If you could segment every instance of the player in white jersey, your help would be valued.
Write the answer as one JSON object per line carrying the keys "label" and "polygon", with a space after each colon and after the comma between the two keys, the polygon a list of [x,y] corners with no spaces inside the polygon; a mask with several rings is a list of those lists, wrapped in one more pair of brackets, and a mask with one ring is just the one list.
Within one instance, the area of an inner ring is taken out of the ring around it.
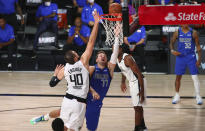
{"label": "player in white jersey", "polygon": [[57,75],[58,76],[53,76],[50,85],[53,86],[57,85],[57,83],[65,77],[66,80],[68,84],[68,89],[64,98],[61,106],[60,117],[63,120],[64,124],[64,131],[78,131],[81,129],[85,115],[86,105],[86,100],[89,89],[89,61],[91,57],[93,50],[98,30],[99,18],[99,14],[96,13],[98,12],[94,12],[94,15],[95,23],[85,51],[82,55],[79,61],[79,57],[78,54],[74,51],[70,51],[66,52],[65,57],[66,64],[64,68],[61,69]]}
{"label": "player in white jersey", "polygon": [[[93,119],[93,117],[95,118],[97,117],[92,114],[97,111],[99,110],[97,110],[100,107],[102,107],[98,105],[98,106],[95,105],[96,104],[101,103],[103,99],[106,94],[110,84],[111,79],[106,81],[110,83],[105,84],[108,86],[103,86],[104,84],[104,78],[106,73],[109,77],[105,78],[108,79],[113,77],[114,69],[116,65],[117,61],[119,46],[119,39],[118,34],[119,36],[121,26],[117,26],[115,32],[115,42],[113,46],[113,52],[112,54],[109,63],[107,60],[107,56],[104,51],[100,51],[98,52],[96,61],[98,66],[91,66],[89,67],[90,77],[94,78],[93,77],[93,74],[96,74],[96,72],[101,73],[103,72],[103,78],[95,78],[94,81],[91,81],[91,86],[96,86],[94,87],[90,87],[90,92],[92,95],[92,99],[90,102],[90,98],[91,97],[90,95],[87,101],[88,105],[87,104],[87,109],[93,109],[88,111],[91,113],[86,113],[91,115],[87,115],[86,118],[87,120],[89,117],[89,126],[93,126],[93,127],[97,128],[97,125],[94,125],[99,123],[98,122],[98,120]],[[60,109],[58,109],[50,112],[49,114],[43,115],[39,117],[35,117],[31,120],[31,124],[35,124],[42,121],[47,121],[51,118],[56,118],[60,116]],[[64,66],[62,65],[57,65],[57,66],[54,72],[54,76],[56,76],[63,67],[64,69]],[[59,125],[62,125],[62,122],[58,119],[54,121],[52,125],[53,129],[59,129],[59,127],[57,127],[55,123],[59,123]],[[98,90],[98,92],[94,89],[92,88],[97,88]],[[98,80],[102,81],[100,84]],[[101,84],[103,87],[103,89],[99,89],[102,88],[101,86]],[[95,82],[97,81],[97,86]],[[93,108],[96,106],[97,107],[97,109],[96,108]],[[99,119],[99,115],[97,118]],[[51,82],[50,85],[52,86]],[[98,69],[95,68],[97,67]],[[93,102],[92,104],[91,101]],[[95,122],[95,124],[94,123],[92,122]],[[106,71],[107,69],[107,73]]]}
{"label": "player in white jersey", "polygon": [[125,44],[121,46],[120,45],[119,52],[117,63],[122,73],[121,89],[124,93],[125,92],[127,88],[126,85],[126,77],[129,82],[130,92],[130,93],[135,112],[135,127],[134,131],[143,131],[147,130],[146,126],[145,125],[143,113],[143,107],[142,107],[145,101],[145,94],[144,87],[146,87],[146,80],[142,74],[141,73],[139,69],[132,56],[126,53],[124,53],[124,51],[127,47],[128,48]]}

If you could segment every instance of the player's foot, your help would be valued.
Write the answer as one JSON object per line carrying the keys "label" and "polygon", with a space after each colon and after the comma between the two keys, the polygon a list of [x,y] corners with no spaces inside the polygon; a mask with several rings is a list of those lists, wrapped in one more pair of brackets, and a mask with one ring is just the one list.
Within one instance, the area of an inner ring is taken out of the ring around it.
{"label": "player's foot", "polygon": [[147,127],[145,126],[136,126],[134,130],[135,131],[148,131]]}
{"label": "player's foot", "polygon": [[39,122],[44,121],[48,121],[50,119],[45,119],[44,114],[43,116],[37,117],[32,118],[30,121],[31,124],[33,125]]}
{"label": "player's foot", "polygon": [[148,131],[147,127],[141,127],[141,130],[144,131]]}
{"label": "player's foot", "polygon": [[173,97],[172,104],[176,104],[179,103],[180,99],[180,98],[179,94],[177,94]]}
{"label": "player's foot", "polygon": [[198,105],[202,105],[203,103],[203,101],[200,95],[197,95],[196,97],[196,101]]}

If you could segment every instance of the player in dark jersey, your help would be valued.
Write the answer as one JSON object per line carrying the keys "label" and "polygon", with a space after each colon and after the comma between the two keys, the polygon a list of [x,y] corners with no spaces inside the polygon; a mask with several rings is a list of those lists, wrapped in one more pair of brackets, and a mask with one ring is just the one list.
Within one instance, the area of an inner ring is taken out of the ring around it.
{"label": "player in dark jersey", "polygon": [[106,95],[108,90],[110,86],[111,80],[112,80],[115,66],[116,66],[118,53],[119,49],[119,38],[117,37],[119,34],[119,29],[120,25],[116,27],[115,34],[115,41],[113,47],[113,52],[112,54],[109,62],[107,62],[107,56],[104,51],[100,51],[97,53],[97,57],[96,60],[97,64],[94,66],[90,66],[90,73],[91,79],[90,84],[93,89],[99,94],[100,98],[101,99],[95,100],[93,100],[92,94],[88,93],[87,101],[86,118],[87,129],[90,131],[95,131],[97,128],[99,120],[101,108],[103,104],[103,100]]}
{"label": "player in dark jersey", "polygon": [[[172,102],[173,104],[177,104],[180,100],[179,90],[181,81],[182,75],[184,75],[187,67],[188,67],[193,80],[195,89],[196,97],[197,104],[201,105],[203,103],[202,99],[200,95],[200,83],[197,74],[198,74],[198,70],[197,67],[199,67],[201,63],[201,49],[198,36],[197,31],[194,30],[187,25],[181,25],[181,26],[178,31],[176,31],[173,35],[173,37],[170,44],[171,53],[176,56],[176,60],[175,69],[176,76],[175,87],[176,93],[174,97]],[[175,43],[178,38],[177,45],[178,43],[178,48],[176,52],[174,49],[174,43]],[[195,46],[198,54],[198,60],[196,59],[195,48]]]}
{"label": "player in dark jersey", "polygon": [[116,65],[111,64],[107,62],[107,56],[104,51],[100,51],[97,53],[97,57],[96,60],[97,64],[95,66],[91,66],[90,69],[90,73],[91,79],[90,84],[93,89],[98,93],[100,97],[98,100],[94,100],[92,94],[90,93],[88,93],[87,101],[86,118],[87,129],[90,131],[95,131],[97,128],[99,120],[101,108],[103,104],[103,100],[106,95],[110,85],[112,79],[115,66]]}

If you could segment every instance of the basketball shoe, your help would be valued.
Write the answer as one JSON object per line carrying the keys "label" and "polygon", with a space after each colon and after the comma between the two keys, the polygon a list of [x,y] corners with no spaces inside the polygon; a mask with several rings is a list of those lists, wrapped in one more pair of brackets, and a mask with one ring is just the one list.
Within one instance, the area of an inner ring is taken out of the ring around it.
{"label": "basketball shoe", "polygon": [[49,118],[43,115],[44,116],[36,117],[32,118],[30,121],[31,124],[33,125],[39,122],[44,121],[48,121],[49,119]]}
{"label": "basketball shoe", "polygon": [[173,98],[172,103],[173,104],[175,104],[179,103],[180,99],[180,97],[178,93],[177,92]]}
{"label": "basketball shoe", "polygon": [[196,101],[198,105],[202,105],[203,103],[203,101],[200,95],[197,95],[196,97]]}

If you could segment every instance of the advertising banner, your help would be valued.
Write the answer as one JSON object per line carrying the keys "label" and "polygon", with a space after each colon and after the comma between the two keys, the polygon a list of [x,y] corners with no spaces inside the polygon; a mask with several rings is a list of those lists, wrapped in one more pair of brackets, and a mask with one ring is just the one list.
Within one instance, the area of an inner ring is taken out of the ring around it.
{"label": "advertising banner", "polygon": [[139,14],[139,21],[140,25],[170,25],[189,24],[201,24],[205,23],[205,5],[203,4],[201,5],[177,5],[159,6],[155,6],[143,5],[139,7],[138,16]]}

